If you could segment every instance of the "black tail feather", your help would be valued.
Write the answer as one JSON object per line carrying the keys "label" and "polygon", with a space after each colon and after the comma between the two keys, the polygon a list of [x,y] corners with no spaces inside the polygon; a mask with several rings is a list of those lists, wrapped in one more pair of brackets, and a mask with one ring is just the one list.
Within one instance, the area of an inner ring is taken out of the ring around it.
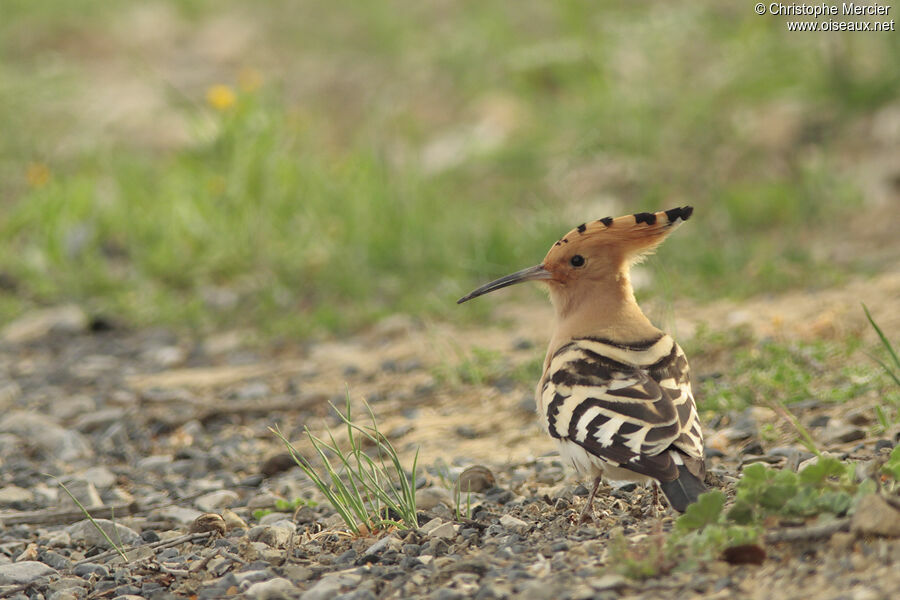
{"label": "black tail feather", "polygon": [[684,465],[678,465],[678,478],[672,481],[661,481],[660,486],[670,505],[678,512],[683,513],[686,509],[688,505],[696,501],[699,495],[707,491],[707,489],[703,482],[689,471]]}

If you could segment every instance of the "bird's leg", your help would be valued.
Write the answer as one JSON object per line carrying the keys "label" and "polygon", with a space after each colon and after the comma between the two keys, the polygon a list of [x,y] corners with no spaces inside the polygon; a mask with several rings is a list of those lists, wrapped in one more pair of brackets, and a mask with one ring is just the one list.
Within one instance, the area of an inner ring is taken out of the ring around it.
{"label": "bird's leg", "polygon": [[593,487],[590,493],[587,501],[582,510],[578,520],[578,525],[587,522],[585,519],[589,510],[591,513],[591,521],[594,521],[593,502],[601,480],[601,476],[597,476],[594,481]]}
{"label": "bird's leg", "polygon": [[652,504],[653,510],[653,514],[654,518],[659,519],[659,487],[657,481],[652,481],[651,484],[653,492]]}

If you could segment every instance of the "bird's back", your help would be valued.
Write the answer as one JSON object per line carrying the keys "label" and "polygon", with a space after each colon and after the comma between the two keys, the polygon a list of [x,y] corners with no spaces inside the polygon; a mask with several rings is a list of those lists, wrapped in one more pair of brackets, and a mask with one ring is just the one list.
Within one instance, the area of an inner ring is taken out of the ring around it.
{"label": "bird's back", "polygon": [[560,347],[550,356],[538,389],[538,411],[544,428],[560,443],[561,449],[581,471],[602,472],[614,479],[631,474],[637,479],[650,478],[658,480],[674,508],[681,510],[704,490],[701,481],[704,474],[702,434],[691,387],[689,366],[683,352],[670,336],[659,332],[649,339],[626,343],[590,336],[575,338]]}

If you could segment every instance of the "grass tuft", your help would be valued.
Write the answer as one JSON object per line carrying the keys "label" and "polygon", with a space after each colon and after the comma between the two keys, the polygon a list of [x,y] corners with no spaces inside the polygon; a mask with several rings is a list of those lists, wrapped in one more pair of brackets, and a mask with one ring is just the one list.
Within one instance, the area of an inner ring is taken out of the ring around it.
{"label": "grass tuft", "polygon": [[85,516],[105,539],[120,555],[124,562],[129,563],[128,559],[124,551],[119,532],[114,520],[113,521],[114,529],[120,544],[116,544],[104,530],[99,525],[86,508],[58,477],[48,474],[44,475],[53,478],[64,491],[75,503]]}
{"label": "grass tuft", "polygon": [[[379,432],[374,414],[367,403],[365,405],[371,420],[371,426],[362,427],[352,420],[349,391],[346,396],[345,413],[332,406],[346,427],[349,449],[341,449],[330,429],[326,441],[312,434],[306,426],[304,430],[322,464],[323,471],[319,471],[301,455],[277,427],[270,429],[284,444],[297,464],[315,484],[351,531],[357,535],[391,526],[406,529],[418,528],[415,493],[418,451],[409,474],[404,468],[393,445]],[[374,458],[362,450],[365,444],[374,447]]]}

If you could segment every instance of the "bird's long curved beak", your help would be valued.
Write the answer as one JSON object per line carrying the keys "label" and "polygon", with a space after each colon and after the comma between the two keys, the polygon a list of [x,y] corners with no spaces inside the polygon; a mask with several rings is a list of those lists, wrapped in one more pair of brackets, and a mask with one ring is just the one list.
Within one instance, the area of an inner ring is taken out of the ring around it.
{"label": "bird's long curved beak", "polygon": [[496,290],[519,283],[527,281],[540,280],[547,280],[552,278],[551,273],[544,268],[543,265],[536,265],[497,279],[478,288],[458,300],[456,304],[460,304],[471,299]]}

